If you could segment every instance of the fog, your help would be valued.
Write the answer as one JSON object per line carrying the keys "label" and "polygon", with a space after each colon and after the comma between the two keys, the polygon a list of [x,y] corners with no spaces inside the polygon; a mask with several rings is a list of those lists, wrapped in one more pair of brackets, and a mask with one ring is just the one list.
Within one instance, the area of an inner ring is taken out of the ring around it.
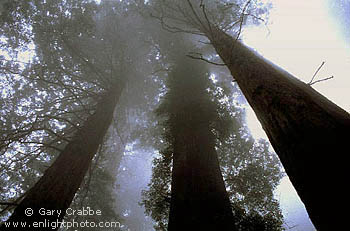
{"label": "fog", "polygon": [[[24,3],[1,3],[1,20],[0,51],[1,73],[0,85],[2,109],[0,113],[2,130],[0,144],[1,221],[5,221],[15,213],[17,206],[28,198],[26,193],[37,186],[36,181],[44,178],[67,148],[79,144],[72,152],[95,150],[90,158],[75,164],[73,169],[83,165],[80,183],[74,172],[63,167],[61,181],[51,176],[52,182],[64,182],[55,197],[59,201],[68,191],[73,193],[69,202],[71,209],[86,207],[102,211],[102,217],[64,216],[65,221],[85,220],[106,222],[118,221],[118,230],[142,231],[167,230],[170,211],[174,211],[177,196],[198,195],[198,198],[190,198],[191,203],[206,197],[199,189],[224,190],[225,204],[232,207],[231,214],[240,230],[265,224],[264,229],[316,231],[306,210],[269,141],[259,121],[227,67],[227,60],[222,60],[213,45],[215,28],[198,23],[212,21],[214,26],[225,31],[236,40],[240,40],[256,53],[308,84],[321,63],[326,62],[315,77],[318,82],[313,87],[345,110],[350,112],[348,70],[350,70],[349,34],[348,1],[330,1],[322,0],[285,2],[280,0],[264,1],[223,1],[192,1],[199,4],[192,5],[185,1],[116,1],[110,0],[88,1],[53,1],[47,0]],[[196,171],[196,163],[188,156],[176,161],[176,153],[193,153],[209,152],[198,165],[198,173],[189,178],[175,176]],[[206,173],[206,169],[222,171],[218,175]],[[214,33],[212,37],[202,31],[206,30]],[[109,230],[100,227],[85,230]],[[103,108],[110,103],[113,110]],[[59,230],[74,230],[62,226]],[[71,161],[64,161],[69,169]],[[322,81],[331,75],[335,78]],[[190,169],[181,171],[178,166]],[[216,180],[211,186],[213,175]],[[11,14],[4,16],[8,9]]]}

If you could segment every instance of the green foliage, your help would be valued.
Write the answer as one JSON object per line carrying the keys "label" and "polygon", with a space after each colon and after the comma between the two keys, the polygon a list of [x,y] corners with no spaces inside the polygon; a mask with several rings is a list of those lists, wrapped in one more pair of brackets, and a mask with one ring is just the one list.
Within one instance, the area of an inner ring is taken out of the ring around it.
{"label": "green foliage", "polygon": [[[0,64],[1,102],[2,110],[0,111],[2,127],[0,135],[0,166],[2,178],[11,180],[1,182],[1,188],[10,193],[2,193],[2,201],[13,201],[31,187],[69,140],[82,122],[94,109],[94,104],[91,100],[87,100],[86,90],[87,86],[80,82],[83,78],[80,74],[73,74],[76,70],[77,63],[68,57],[68,51],[62,46],[60,34],[57,28],[62,28],[65,21],[69,22],[66,28],[73,27],[75,31],[80,31],[76,28],[86,28],[86,22],[83,26],[81,19],[75,21],[69,19],[64,15],[75,7],[81,11],[76,14],[92,23],[91,4],[80,1],[8,1],[3,6],[9,14],[1,14],[2,32],[2,38]],[[85,102],[90,102],[90,106],[84,106]]]}
{"label": "green foliage", "polygon": [[266,141],[255,142],[251,137],[247,129],[243,124],[244,110],[234,106],[232,95],[225,95],[229,90],[224,91],[219,82],[215,85],[209,79],[209,74],[204,66],[190,60],[177,61],[168,77],[167,84],[168,90],[156,112],[159,120],[158,127],[163,131],[160,137],[162,148],[153,163],[153,174],[148,190],[143,191],[143,201],[147,214],[151,216],[156,223],[155,230],[166,230],[170,205],[171,180],[173,145],[175,137],[189,129],[198,129],[204,126],[208,126],[212,132],[212,139],[218,153],[222,172],[231,201],[237,227],[240,230],[282,230],[283,220],[278,202],[273,197],[273,192],[282,176],[278,160],[275,155],[268,150],[268,145]]}
{"label": "green foliage", "polygon": [[146,213],[156,222],[156,225],[154,226],[155,230],[167,230],[167,226],[169,217],[170,204],[171,194],[171,181],[172,159],[172,150],[169,150],[169,146],[167,150],[163,150],[153,161],[153,167],[151,183],[149,185],[149,189],[142,191],[142,197],[143,199],[141,203],[145,208]]}
{"label": "green foliage", "polygon": [[[169,206],[173,148],[171,144],[175,133],[179,134],[190,125],[194,127],[209,126],[219,154],[222,169],[238,223],[242,230],[249,230],[253,227],[267,227],[277,231],[281,221],[278,203],[272,199],[272,191],[280,179],[277,163],[264,142],[254,144],[243,125],[243,111],[232,106],[231,93],[225,84],[213,85],[209,79],[209,71],[195,62],[185,63],[181,62],[184,53],[194,47],[188,40],[183,40],[179,51],[177,36],[161,33],[158,25],[144,22],[142,17],[134,12],[142,5],[144,11],[154,11],[148,6],[164,8],[180,2],[186,9],[187,20],[193,17],[186,1],[152,1],[147,4],[125,1],[102,1],[100,5],[91,0],[27,0],[6,0],[0,3],[0,49],[4,55],[0,56],[1,86],[0,109],[0,171],[0,201],[10,202],[20,198],[37,180],[69,141],[77,129],[94,110],[96,102],[104,91],[113,88],[117,89],[131,79],[135,84],[126,84],[126,103],[129,107],[129,112],[135,111],[143,115],[154,106],[160,95],[169,90],[157,112],[160,125],[155,130],[163,136],[158,140],[158,136],[151,137],[136,129],[131,132],[130,139],[138,139],[145,144],[153,143],[162,150],[154,161],[154,170],[150,189],[144,193],[146,211],[157,223],[159,230],[166,230]],[[115,201],[114,189],[115,175],[110,163],[119,164],[114,155],[100,153],[95,159],[90,172],[75,199],[72,208],[86,206],[103,211],[102,221],[120,220],[114,207]],[[193,1],[195,8],[201,12],[200,3],[204,4],[209,20],[222,29],[237,28],[243,1],[209,1]],[[165,87],[164,80],[156,77],[144,78],[148,73],[159,71],[167,72],[174,60],[180,64],[174,67]],[[246,14],[265,14],[267,8],[255,4],[247,9]],[[153,121],[135,121],[133,125],[145,130],[155,125]],[[130,128],[121,127],[120,142],[124,139]],[[9,207],[2,206],[5,212],[1,214],[3,220],[8,216]],[[30,55],[25,61],[19,55],[24,52]],[[118,122],[123,123],[125,118],[117,114]],[[177,25],[186,28],[197,25]],[[173,12],[177,18],[180,12]],[[204,14],[200,20],[205,21]]]}
{"label": "green foliage", "polygon": [[[123,225],[122,219],[117,212],[116,203],[116,197],[114,185],[116,181],[115,169],[120,163],[121,150],[114,150],[108,144],[112,142],[115,138],[112,132],[104,145],[100,149],[90,166],[89,171],[85,178],[70,207],[71,209],[76,210],[89,207],[89,208],[94,211],[100,210],[102,215],[96,216],[71,215],[71,216],[66,215],[65,220],[69,222],[70,221],[83,222],[87,221],[92,222],[96,225],[100,223],[102,224],[110,222],[119,222]],[[85,228],[78,228],[82,230],[101,230],[101,227],[87,227]],[[103,230],[110,231],[119,229],[105,227]],[[71,228],[69,229],[61,229],[64,230],[76,230],[76,228]]]}
{"label": "green foliage", "polygon": [[[119,92],[125,84],[125,80],[130,76],[137,77],[136,73],[139,69],[133,70],[126,68],[134,62],[137,55],[132,56],[127,47],[141,37],[135,36],[127,41],[127,34],[118,34],[115,30],[126,29],[124,9],[119,9],[120,4],[98,5],[93,1],[67,0],[62,1],[50,0],[34,0],[32,1],[12,1],[5,7],[11,14],[1,15],[3,26],[1,42],[3,54],[0,58],[0,90],[1,96],[0,103],[2,107],[0,114],[1,120],[0,145],[1,195],[0,200],[4,202],[12,202],[19,199],[37,180],[71,139],[76,131],[95,110],[96,104],[104,92],[112,88]],[[23,61],[23,51],[30,55]],[[0,206],[7,211],[14,207]],[[8,216],[4,211],[2,218]],[[20,28],[15,25],[25,27]]]}
{"label": "green foliage", "polygon": [[8,0],[4,0],[0,2],[0,33],[2,38],[5,38],[2,36],[6,35],[6,42],[1,41],[0,43],[2,49],[7,48],[17,48],[26,44],[30,42],[31,36],[31,30],[29,25],[31,21],[31,17],[34,10],[33,5],[33,1]]}

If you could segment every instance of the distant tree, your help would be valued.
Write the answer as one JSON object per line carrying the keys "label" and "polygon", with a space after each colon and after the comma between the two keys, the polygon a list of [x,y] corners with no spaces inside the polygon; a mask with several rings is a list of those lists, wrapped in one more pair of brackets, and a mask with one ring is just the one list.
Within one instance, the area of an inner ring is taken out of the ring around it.
{"label": "distant tree", "polygon": [[[14,79],[20,79],[19,83],[27,90],[32,90],[26,95],[18,95],[16,90],[12,91],[18,98],[27,102],[30,107],[26,108],[27,115],[31,115],[22,128],[19,121],[11,125],[14,129],[8,129],[2,136],[3,163],[7,162],[10,155],[16,165],[21,163],[25,165],[21,168],[28,171],[28,163],[39,157],[44,164],[41,148],[48,147],[55,150],[55,155],[49,157],[50,162],[55,159],[37,183],[13,204],[18,204],[8,221],[18,221],[39,222],[45,220],[49,222],[61,220],[74,197],[92,163],[93,157],[103,142],[104,137],[114,117],[113,114],[122,92],[127,86],[127,81],[138,77],[139,68],[127,69],[140,55],[126,51],[129,46],[133,47],[135,42],[139,37],[134,35],[132,39],[125,39],[128,35],[122,32],[130,28],[127,24],[128,17],[124,13],[124,5],[108,3],[98,6],[90,1],[47,2],[33,1],[32,7],[31,28],[35,53],[34,58],[22,67],[17,64],[22,60],[3,60],[2,73]],[[38,214],[38,208],[62,210],[61,216],[43,216]],[[34,210],[33,216],[25,216],[24,212],[27,207]],[[6,170],[5,174],[12,174],[10,165]],[[30,176],[32,181],[41,173]],[[25,154],[20,150],[18,146],[23,146]],[[119,22],[118,17],[124,18],[123,23]],[[27,162],[20,162],[23,155]],[[16,193],[23,193],[20,187]],[[137,52],[147,51],[147,47]],[[46,133],[55,138],[46,137]],[[18,229],[11,227],[6,230]],[[44,152],[51,153],[46,148]],[[19,110],[15,114],[23,113]],[[9,119],[5,122],[12,123]],[[143,62],[139,62],[140,68]],[[46,228],[52,230],[52,226]]]}
{"label": "distant tree", "polygon": [[232,140],[218,147],[221,167],[227,188],[236,218],[239,223],[240,230],[282,230],[283,219],[279,203],[274,197],[274,191],[278,185],[282,176],[279,161],[275,154],[269,151],[269,144],[265,141],[261,140],[257,142],[252,141],[250,137],[241,139],[236,135]]}
{"label": "distant tree", "polygon": [[[209,81],[208,74],[205,70],[205,66],[190,60],[186,60],[176,63],[166,80],[168,90],[157,112],[160,117],[160,130],[164,130],[161,138],[163,148],[153,162],[153,173],[149,190],[143,192],[143,203],[146,207],[146,211],[156,222],[156,230],[167,230],[167,226],[171,227],[172,218],[176,225],[191,227],[200,227],[205,230],[220,226],[215,221],[224,222],[225,216],[222,211],[215,210],[216,206],[229,202],[220,202],[223,198],[213,200],[208,191],[215,195],[216,190],[214,186],[208,190],[211,184],[221,184],[222,180],[218,160],[211,160],[218,154],[226,186],[223,190],[227,189],[231,200],[233,215],[226,222],[233,222],[230,230],[282,230],[282,216],[277,201],[273,199],[273,191],[282,176],[278,164],[278,159],[269,152],[266,143],[254,144],[246,129],[242,126],[243,111],[230,106],[231,111],[226,108],[231,103],[218,102],[224,99],[223,87],[215,88]],[[176,208],[177,204],[184,205],[183,210]],[[207,139],[199,141],[203,134]],[[179,173],[183,173],[181,179],[177,178]],[[183,157],[181,163],[177,158]],[[216,170],[210,170],[215,166]],[[173,164],[178,161],[177,166]],[[175,213],[181,211],[180,215]],[[180,187],[181,191],[175,187]]]}
{"label": "distant tree", "polygon": [[[117,175],[116,173],[121,161],[122,157],[121,153],[123,152],[124,146],[121,142],[118,142],[118,137],[111,128],[106,136],[104,144],[100,147],[93,160],[83,181],[70,206],[71,209],[76,211],[89,208],[94,211],[101,211],[101,215],[94,215],[96,216],[72,214],[65,216],[64,220],[68,222],[90,222],[94,224],[102,224],[101,227],[87,227],[85,228],[79,227],[82,230],[101,230],[102,228],[107,231],[115,230],[124,223],[121,217],[118,213],[118,209],[117,205],[115,187]],[[77,227],[61,227],[60,231],[71,230],[76,230]],[[107,227],[111,222],[119,222],[119,224],[115,223],[114,227]]]}
{"label": "distant tree", "polygon": [[193,63],[178,61],[168,77],[168,84],[169,90],[163,103],[157,110],[157,114],[165,116],[165,142],[169,143],[171,153],[166,153],[171,156],[173,162],[171,186],[171,194],[168,230],[178,230],[184,227],[191,229],[211,230],[216,228],[222,230],[234,230],[234,220],[228,197],[222,177],[216,152],[215,151],[215,138],[212,132],[212,124],[215,117],[215,107],[206,93],[207,81],[204,80],[205,72]]}
{"label": "distant tree", "polygon": [[[95,104],[101,97],[104,90],[88,78],[82,78],[83,65],[72,58],[71,54],[62,48],[62,39],[58,39],[60,26],[58,22],[67,18],[58,18],[54,13],[60,14],[64,10],[72,19],[69,25],[65,26],[66,32],[73,39],[77,39],[68,31],[78,25],[76,32],[87,38],[92,35],[91,30],[93,26],[90,19],[94,12],[93,5],[77,4],[77,10],[72,14],[69,3],[64,8],[48,4],[40,4],[36,7],[31,3],[30,13],[26,14],[31,16],[30,20],[23,27],[28,29],[22,32],[15,27],[8,26],[8,33],[4,34],[7,42],[3,48],[6,52],[1,61],[1,75],[10,83],[3,88],[7,94],[3,95],[5,103],[2,111],[6,125],[2,131],[1,147],[2,178],[10,177],[11,180],[3,183],[5,191],[2,195],[4,199],[17,198],[15,204],[23,199],[23,194],[20,198],[15,194],[22,194],[31,187],[47,166],[64,148],[72,139],[74,133],[80,129],[80,125],[96,110]],[[15,41],[21,33],[30,33],[28,45],[21,43],[11,45],[11,40]],[[32,56],[24,60],[20,56],[22,51]],[[75,19],[85,11],[85,21]],[[7,194],[6,190],[16,192],[11,195]],[[20,19],[20,14],[16,11],[15,16]],[[20,23],[14,19],[13,23]],[[42,12],[44,18],[39,16]]]}
{"label": "distant tree", "polygon": [[[114,108],[118,98],[115,95],[107,94],[101,99],[100,104],[97,108],[95,113],[81,126],[74,136],[50,167],[35,185],[27,192],[25,197],[16,208],[8,221],[13,222],[25,222],[23,221],[33,222],[44,221],[45,219],[50,222],[63,219],[66,210],[69,206],[85,175],[88,169],[92,159],[101,144],[113,117]],[[39,214],[39,209],[52,210],[59,210],[62,212],[59,217],[50,215],[44,216]],[[33,209],[34,213],[33,216],[26,216],[25,211],[29,208]],[[18,231],[18,228],[11,228]]]}
{"label": "distant tree", "polygon": [[[336,213],[331,214],[327,211],[339,211],[346,197],[340,183],[346,181],[346,165],[346,156],[341,154],[346,150],[348,131],[350,127],[350,117],[348,113],[314,90],[310,85],[300,81],[287,72],[265,60],[239,41],[242,27],[247,21],[258,22],[263,21],[268,8],[259,1],[254,0],[242,1],[212,1],[194,0],[162,1],[154,0],[147,3],[152,9],[151,17],[157,18],[164,29],[173,33],[188,33],[205,36],[209,41],[230,71],[259,120],[301,199],[304,203],[312,221],[318,230],[329,230],[334,229],[334,225],[346,226],[345,219],[334,224],[340,214]],[[204,60],[213,63],[213,59],[208,59],[201,54],[191,54],[193,58]],[[332,153],[337,153],[336,157],[329,156]],[[334,198],[329,201],[324,198]]]}

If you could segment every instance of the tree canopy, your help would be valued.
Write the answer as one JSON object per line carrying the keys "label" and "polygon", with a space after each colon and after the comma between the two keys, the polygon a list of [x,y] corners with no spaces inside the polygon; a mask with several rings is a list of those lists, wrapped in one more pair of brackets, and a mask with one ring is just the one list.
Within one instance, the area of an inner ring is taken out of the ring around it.
{"label": "tree canopy", "polygon": [[[156,112],[158,116],[158,129],[162,131],[158,139],[161,143],[159,152],[153,162],[153,174],[149,189],[143,192],[143,203],[146,207],[146,211],[156,222],[155,230],[167,230],[171,196],[171,178],[173,166],[174,140],[177,134],[182,133],[182,129],[189,127],[193,130],[204,125],[204,121],[209,121],[217,152],[219,156],[221,170],[231,202],[235,220],[238,230],[281,230],[282,217],[278,202],[274,199],[273,192],[282,176],[277,157],[269,151],[268,144],[263,140],[255,142],[244,125],[244,110],[232,104],[234,96],[233,92],[238,90],[233,87],[225,92],[219,83],[214,84],[209,76],[213,77],[210,73],[205,64],[199,64],[188,59],[176,62],[167,76],[167,92]],[[218,76],[216,81],[225,78]],[[184,117],[189,118],[184,121]]]}
{"label": "tree canopy", "polygon": [[[236,230],[282,230],[283,220],[278,201],[274,197],[274,191],[283,175],[280,160],[318,229],[330,227],[319,200],[313,196],[329,176],[324,170],[328,165],[328,155],[333,149],[340,153],[350,121],[348,114],[315,91],[310,85],[303,83],[250,50],[240,40],[243,25],[262,25],[267,23],[271,4],[261,0],[147,0],[102,1],[84,0],[4,0],[0,5],[0,187],[1,221],[7,220],[29,200],[50,204],[48,198],[58,200],[65,197],[52,187],[40,193],[35,187],[43,182],[48,184],[58,182],[70,195],[62,203],[63,207],[80,208],[86,206],[104,211],[98,221],[114,220],[124,224],[119,227],[122,231],[134,227],[149,227],[149,220],[145,217],[142,225],[135,226],[129,216],[140,212],[135,204],[128,206],[118,194],[118,184],[129,184],[121,171],[133,172],[133,168],[123,162],[127,157],[136,163],[136,157],[145,163],[153,156],[153,171],[148,188],[144,188],[142,202],[147,214],[153,219],[157,230],[167,230],[171,205],[181,190],[175,191],[174,185],[201,184],[203,191],[210,189],[227,198]],[[271,152],[268,141],[253,139],[246,125],[243,103],[251,104],[278,155]],[[185,173],[198,171],[204,180],[194,174],[193,178],[177,180],[174,163],[185,168],[188,163],[199,166],[189,166]],[[337,195],[336,182],[329,181],[321,195]],[[342,175],[343,168],[332,167],[331,176]],[[66,217],[66,221],[91,219],[91,217]],[[189,187],[188,195],[206,195]],[[178,156],[187,157],[185,161],[175,161]],[[338,203],[324,202],[335,209]],[[146,153],[141,158],[133,152]],[[206,167],[216,173],[206,173]]]}

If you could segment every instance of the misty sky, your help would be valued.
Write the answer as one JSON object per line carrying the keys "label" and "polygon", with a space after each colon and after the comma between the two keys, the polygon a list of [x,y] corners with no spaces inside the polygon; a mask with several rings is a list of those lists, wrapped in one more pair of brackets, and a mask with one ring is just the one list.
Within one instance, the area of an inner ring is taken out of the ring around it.
{"label": "misty sky", "polygon": [[[349,74],[350,68],[350,36],[346,28],[350,28],[350,0],[272,0],[274,7],[270,13],[270,19],[267,30],[265,26],[255,27],[246,27],[243,34],[244,42],[272,62],[286,70],[305,82],[309,82],[317,69],[324,60],[325,64],[316,77],[316,80],[334,76],[333,79],[313,85],[313,87],[342,108],[350,112],[350,78]],[[312,224],[308,219],[306,211],[287,177],[284,177],[275,195],[280,201],[287,224],[294,231],[314,231]],[[255,138],[267,138],[252,110],[248,108],[247,117],[249,128]],[[150,177],[151,172],[141,172],[129,178],[130,182],[139,175],[143,174],[142,184]],[[30,59],[32,54],[23,52],[22,60]],[[151,164],[147,158],[147,166],[143,166],[138,169],[151,169]],[[128,165],[126,158],[123,165]],[[140,188],[145,185],[137,183]],[[340,5],[346,3],[348,5]]]}
{"label": "misty sky", "polygon": [[[274,7],[270,13],[269,30],[262,26],[258,28],[246,28],[243,39],[246,44],[255,49],[266,58],[294,75],[305,82],[309,82],[317,69],[324,60],[324,65],[316,77],[317,80],[333,76],[333,79],[315,84],[313,87],[342,108],[350,112],[350,78],[349,74],[350,68],[350,38],[346,28],[350,28],[350,0],[296,0],[292,1],[286,0],[272,0]],[[286,177],[282,181],[277,191],[276,196],[280,199],[287,224],[295,231],[313,231],[314,229],[308,218],[306,211],[297,195],[288,178]],[[248,108],[248,122],[250,130],[256,138],[267,138],[252,110]]]}
{"label": "misty sky", "polygon": [[[255,27],[257,26],[244,28],[243,39],[246,44],[256,50],[270,61],[286,70],[305,82],[309,82],[317,69],[324,60],[324,65],[316,77],[316,81],[327,77],[334,76],[333,79],[313,85],[314,88],[330,99],[344,109],[350,112],[350,106],[349,102],[350,94],[348,90],[350,86],[350,79],[348,75],[350,68],[350,42],[346,43],[350,38],[345,38],[344,28],[347,28],[343,24],[350,21],[350,20],[343,17],[339,17],[345,15],[336,14],[338,17],[334,17],[334,10],[340,7],[334,3],[338,1],[324,0],[272,0],[274,7],[270,13],[270,19],[267,30],[265,26]],[[287,177],[285,177],[276,191],[276,197],[280,202],[288,229],[295,231],[314,231],[315,229],[309,219],[305,209],[296,192]],[[255,138],[267,138],[252,110],[248,108],[247,118],[249,127]],[[341,0],[342,3],[349,0]],[[151,176],[149,172],[147,178]],[[151,164],[148,164],[150,169]]]}

